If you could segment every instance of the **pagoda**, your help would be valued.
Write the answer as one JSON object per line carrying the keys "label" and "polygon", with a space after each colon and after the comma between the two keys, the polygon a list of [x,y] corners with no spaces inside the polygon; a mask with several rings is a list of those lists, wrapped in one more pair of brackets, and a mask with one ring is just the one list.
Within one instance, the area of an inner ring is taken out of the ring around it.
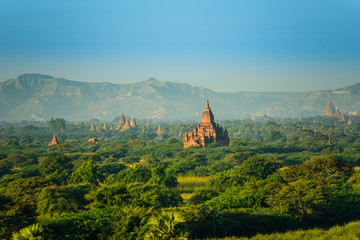
{"label": "pagoda", "polygon": [[160,125],[159,124],[156,134],[159,135],[163,132],[161,129]]}
{"label": "pagoda", "polygon": [[130,127],[130,126],[128,118],[126,118],[125,124],[121,127],[120,131],[124,131],[131,128]]}
{"label": "pagoda", "polygon": [[56,134],[54,134],[52,141],[48,143],[48,146],[56,145],[59,144],[59,143],[56,137]]}
{"label": "pagoda", "polygon": [[116,130],[121,130],[121,129],[125,123],[125,118],[123,112],[121,112],[121,114],[118,125],[116,128]]}
{"label": "pagoda", "polygon": [[[324,111],[321,115],[321,117],[328,117],[341,119],[342,117],[339,111],[339,107],[335,108],[333,103],[332,102],[330,98],[329,98]],[[345,119],[345,116],[343,116],[343,119]]]}
{"label": "pagoda", "polygon": [[256,121],[255,115],[253,113],[252,116],[251,121]]}
{"label": "pagoda", "polygon": [[229,139],[227,129],[223,130],[223,128],[214,122],[214,116],[210,108],[208,99],[206,99],[206,104],[205,109],[202,115],[202,119],[200,125],[194,127],[193,131],[185,132],[184,137],[184,147],[186,148],[190,146],[197,146],[205,148],[208,144],[216,142],[220,145],[225,146],[229,146]]}
{"label": "pagoda", "polygon": [[132,128],[136,128],[136,123],[133,116],[132,117],[132,118],[130,122],[130,127]]}

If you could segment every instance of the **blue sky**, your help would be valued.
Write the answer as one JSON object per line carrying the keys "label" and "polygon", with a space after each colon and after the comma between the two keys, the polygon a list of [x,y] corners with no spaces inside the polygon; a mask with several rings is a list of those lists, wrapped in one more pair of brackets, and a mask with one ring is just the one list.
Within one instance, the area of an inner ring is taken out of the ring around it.
{"label": "blue sky", "polygon": [[144,1],[136,0],[129,1],[51,0],[1,0],[0,8],[0,79],[5,80],[24,73],[41,73],[73,80],[96,82],[131,83],[154,77],[161,81],[185,82],[223,92],[246,91],[306,91],[336,88],[360,82],[360,1],[356,0],[221,0]]}

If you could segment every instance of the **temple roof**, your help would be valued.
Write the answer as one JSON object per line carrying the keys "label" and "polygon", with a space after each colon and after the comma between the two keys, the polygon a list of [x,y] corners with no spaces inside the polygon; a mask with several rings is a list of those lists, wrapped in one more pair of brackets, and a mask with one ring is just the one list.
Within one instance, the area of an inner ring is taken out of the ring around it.
{"label": "temple roof", "polygon": [[335,113],[335,108],[330,98],[329,99],[327,103],[324,111],[325,115],[331,116],[332,115]]}
{"label": "temple roof", "polygon": [[136,127],[136,123],[133,116],[132,117],[132,118],[130,122],[130,126],[132,127]]}
{"label": "temple roof", "polygon": [[125,120],[123,112],[121,112],[121,115],[119,120],[119,124],[124,124],[125,122]]}
{"label": "temple roof", "polygon": [[124,125],[126,127],[130,127],[129,122],[127,117]]}
{"label": "temple roof", "polygon": [[206,104],[205,109],[202,115],[202,123],[214,123],[214,116],[209,106],[209,103],[207,98],[206,100]]}
{"label": "temple roof", "polygon": [[56,134],[54,134],[52,141],[48,143],[48,146],[57,145],[59,143],[56,137]]}

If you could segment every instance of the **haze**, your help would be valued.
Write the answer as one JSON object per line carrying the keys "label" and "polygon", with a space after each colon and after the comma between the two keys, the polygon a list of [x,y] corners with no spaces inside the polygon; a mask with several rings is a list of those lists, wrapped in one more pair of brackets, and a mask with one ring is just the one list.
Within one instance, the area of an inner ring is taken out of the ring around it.
{"label": "haze", "polygon": [[124,83],[138,82],[153,77],[161,81],[181,82],[213,89],[222,92],[249,91],[310,91],[322,89],[334,89],[359,82],[360,66],[360,2],[356,0],[322,1],[303,0],[299,1],[278,0],[272,1],[210,1],[55,1],[36,0],[32,1],[4,0],[0,4],[0,77],[1,81],[13,78],[23,73],[40,73],[80,81]]}

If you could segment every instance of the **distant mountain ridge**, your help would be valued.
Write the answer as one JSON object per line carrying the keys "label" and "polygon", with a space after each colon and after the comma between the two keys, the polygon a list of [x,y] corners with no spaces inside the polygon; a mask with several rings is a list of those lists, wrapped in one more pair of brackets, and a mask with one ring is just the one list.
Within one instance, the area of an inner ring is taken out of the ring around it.
{"label": "distant mountain ridge", "polygon": [[137,119],[156,119],[168,121],[179,120],[185,121],[190,120],[196,120],[200,121],[206,98],[208,98],[216,119],[235,119],[250,118],[252,113],[258,116],[265,115],[276,117],[282,117],[317,116],[321,114],[330,96],[335,106],[346,114],[358,112],[360,107],[360,82],[353,85],[334,90],[329,90],[309,92],[252,92],[218,93],[206,88],[196,87],[189,84],[168,82],[161,82],[152,78],[141,82],[130,84],[93,83],[73,81],[39,74],[24,74],[0,83],[0,120],[11,120],[48,119],[52,117],[61,117],[72,121],[88,120],[92,118],[109,121],[119,116],[121,112],[130,117],[134,115]]}

